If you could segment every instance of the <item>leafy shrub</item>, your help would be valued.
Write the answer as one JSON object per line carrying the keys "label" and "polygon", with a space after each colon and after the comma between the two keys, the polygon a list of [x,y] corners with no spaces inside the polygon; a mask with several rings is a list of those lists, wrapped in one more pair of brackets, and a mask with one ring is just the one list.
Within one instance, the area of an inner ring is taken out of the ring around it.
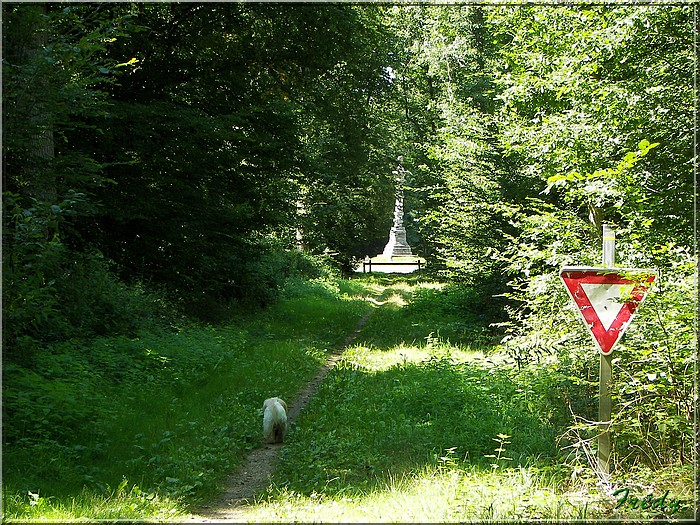
{"label": "leafy shrub", "polygon": [[60,338],[68,328],[60,313],[60,299],[57,294],[55,284],[60,275],[68,250],[59,240],[57,228],[61,217],[61,207],[33,199],[26,203],[17,194],[6,192],[3,196],[3,316],[4,320],[3,339],[3,353],[6,358],[31,360],[31,355],[19,354],[18,349],[29,353],[36,348],[25,338]]}
{"label": "leafy shrub", "polygon": [[613,402],[617,408],[612,428],[613,442],[617,447],[619,461],[627,467],[639,464],[656,468],[675,463],[687,463],[692,461],[694,406],[696,395],[694,383],[694,370],[697,363],[697,341],[693,329],[697,308],[696,297],[697,283],[693,273],[693,260],[689,252],[676,252],[676,267],[660,272],[659,281],[649,294],[635,321],[634,329],[630,329],[613,360],[615,379],[612,389]]}
{"label": "leafy shrub", "polygon": [[22,199],[18,194],[5,193],[3,242],[9,255],[3,258],[3,356],[12,361],[30,364],[43,345],[74,338],[84,339],[113,334],[135,334],[138,329],[152,328],[174,318],[176,313],[154,294],[147,292],[141,284],[129,286],[118,279],[112,265],[98,252],[86,253],[73,249],[60,240],[59,225],[74,215],[74,210],[82,204],[84,196],[70,191],[64,201],[56,206],[36,199]]}
{"label": "leafy shrub", "polygon": [[174,317],[176,313],[158,296],[145,290],[142,284],[126,285],[117,278],[110,265],[98,252],[94,254],[74,254],[71,260],[64,267],[63,273],[56,283],[56,289],[62,303],[62,313],[71,329],[70,333],[65,335],[69,337],[85,338],[118,334],[135,335],[140,330],[158,327]]}
{"label": "leafy shrub", "polygon": [[192,275],[192,282],[197,291],[185,290],[175,287],[171,293],[183,293],[180,299],[184,304],[186,312],[199,321],[219,323],[230,319],[242,309],[255,309],[268,307],[279,299],[289,279],[302,278],[314,279],[323,276],[329,276],[332,272],[329,260],[325,257],[313,256],[294,249],[286,249],[283,242],[273,236],[256,236],[238,248],[235,254],[225,250],[207,263],[213,265],[208,270],[210,277],[205,279],[200,275]]}

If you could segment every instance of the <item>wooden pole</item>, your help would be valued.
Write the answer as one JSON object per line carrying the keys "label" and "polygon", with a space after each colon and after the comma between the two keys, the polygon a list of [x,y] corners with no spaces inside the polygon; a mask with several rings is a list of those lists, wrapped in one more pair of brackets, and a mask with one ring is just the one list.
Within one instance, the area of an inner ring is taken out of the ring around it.
{"label": "wooden pole", "polygon": [[[609,430],[611,418],[611,397],[609,389],[612,378],[612,354],[604,355],[601,352],[600,356],[599,379],[599,418],[601,429],[601,433],[598,438],[598,460],[600,468],[605,474],[609,474],[609,465],[611,446]],[[615,265],[615,231],[610,229],[607,224],[603,224],[603,233],[602,260],[604,268],[613,268]]]}

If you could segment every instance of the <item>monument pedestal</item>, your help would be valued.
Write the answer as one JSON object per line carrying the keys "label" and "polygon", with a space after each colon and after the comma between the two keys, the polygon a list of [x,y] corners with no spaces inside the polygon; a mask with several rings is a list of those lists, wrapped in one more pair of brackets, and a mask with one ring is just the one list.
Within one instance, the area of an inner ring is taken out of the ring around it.
{"label": "monument pedestal", "polygon": [[389,240],[383,251],[383,255],[391,260],[393,257],[402,256],[412,256],[412,250],[406,239],[406,231],[404,227],[395,225],[390,229]]}

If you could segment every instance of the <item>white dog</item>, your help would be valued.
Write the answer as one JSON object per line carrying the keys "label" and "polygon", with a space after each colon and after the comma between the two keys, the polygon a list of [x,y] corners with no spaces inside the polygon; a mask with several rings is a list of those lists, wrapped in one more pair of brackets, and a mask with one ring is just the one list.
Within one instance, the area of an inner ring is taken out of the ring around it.
{"label": "white dog", "polygon": [[266,443],[282,443],[288,427],[287,416],[287,406],[284,400],[277,397],[273,397],[265,400],[263,404],[263,429],[264,439]]}

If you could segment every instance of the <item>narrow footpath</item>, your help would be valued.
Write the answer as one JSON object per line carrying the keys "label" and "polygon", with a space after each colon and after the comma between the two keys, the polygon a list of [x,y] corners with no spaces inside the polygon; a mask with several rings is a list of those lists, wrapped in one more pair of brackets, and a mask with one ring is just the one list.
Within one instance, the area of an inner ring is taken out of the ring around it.
{"label": "narrow footpath", "polygon": [[[269,481],[274,471],[278,454],[284,444],[266,444],[261,448],[253,450],[235,472],[226,480],[224,492],[215,500],[197,509],[196,513],[190,516],[190,522],[208,522],[241,521],[245,514],[247,506],[253,503],[255,494],[264,488]],[[330,354],[325,364],[318,373],[297,395],[293,402],[289,404],[288,419],[291,425],[316,392],[321,383],[331,368],[337,364],[346,348],[355,340],[372,314],[371,311],[361,319],[355,331],[348,336],[341,346]]]}

